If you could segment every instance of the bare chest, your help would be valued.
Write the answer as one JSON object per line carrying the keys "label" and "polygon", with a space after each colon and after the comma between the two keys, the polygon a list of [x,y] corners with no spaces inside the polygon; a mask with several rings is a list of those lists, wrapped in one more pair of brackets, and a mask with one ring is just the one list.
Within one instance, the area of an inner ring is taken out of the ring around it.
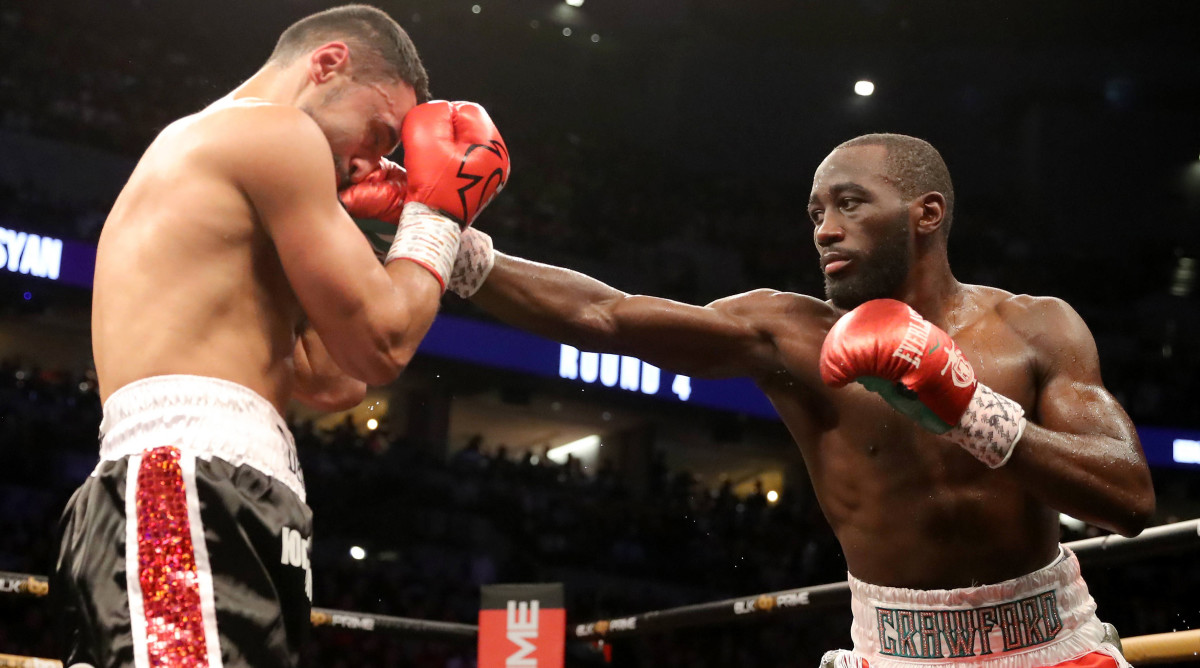
{"label": "bare chest", "polygon": [[[809,341],[783,342],[781,349],[789,371],[760,384],[791,431],[807,459],[835,458],[855,460],[859,456],[872,460],[890,453],[911,453],[914,448],[932,443],[937,451],[944,445],[943,440],[921,428],[894,410],[878,395],[855,383],[839,390],[823,385],[819,373],[819,346]],[[1037,398],[1037,361],[1033,349],[1001,321],[995,317],[984,319],[958,331],[950,332],[980,382],[1019,402],[1030,416],[1034,416]]]}

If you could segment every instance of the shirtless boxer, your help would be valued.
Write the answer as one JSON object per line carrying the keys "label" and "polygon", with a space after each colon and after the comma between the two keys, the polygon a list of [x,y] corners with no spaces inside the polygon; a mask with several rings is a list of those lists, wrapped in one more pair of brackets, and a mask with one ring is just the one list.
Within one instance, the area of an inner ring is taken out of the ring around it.
{"label": "shirtless boxer", "polygon": [[1026,296],[956,281],[947,260],[947,237],[955,205],[950,176],[938,152],[925,141],[898,135],[866,135],[837,146],[815,172],[808,209],[829,300],[762,289],[719,300],[703,307],[624,293],[575,272],[493,253],[486,234],[467,231],[450,288],[509,323],[586,350],[636,356],[675,372],[706,377],[751,376],[773,404],[799,446],[821,505],[843,549],[853,596],[853,650],[826,655],[831,663],[907,668],[949,662],[1010,668],[1054,665],[1069,660],[1096,666],[1123,662],[1104,637],[1074,555],[1059,544],[1059,512],[1125,535],[1140,533],[1155,507],[1149,472],[1131,420],[1102,385],[1093,338],[1079,316],[1059,299]]}
{"label": "shirtless boxer", "polygon": [[[388,383],[403,370],[435,315],[462,231],[503,184],[509,166],[501,138],[480,106],[463,103],[429,103],[427,76],[409,36],[382,11],[349,5],[307,17],[285,30],[265,66],[226,98],[165,128],[143,155],[105,222],[98,248],[92,321],[94,354],[104,408],[100,464],[67,505],[54,584],[67,666],[275,667],[297,665],[299,643],[308,635],[311,592],[311,517],[292,439],[280,414],[292,397],[321,409],[344,409],[361,401],[367,384]],[[400,222],[389,252],[383,267],[339,200],[340,188],[349,213]],[[403,168],[380,160],[402,141],[406,148],[407,190]]]}

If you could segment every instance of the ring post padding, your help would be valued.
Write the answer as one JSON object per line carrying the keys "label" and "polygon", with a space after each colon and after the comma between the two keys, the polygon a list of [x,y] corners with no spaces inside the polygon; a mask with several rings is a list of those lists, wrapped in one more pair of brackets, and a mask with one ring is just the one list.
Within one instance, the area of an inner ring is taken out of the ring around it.
{"label": "ring post padding", "polygon": [[1200,661],[1200,628],[1178,632],[1155,634],[1122,639],[1122,647],[1125,658],[1135,666],[1186,661]]}

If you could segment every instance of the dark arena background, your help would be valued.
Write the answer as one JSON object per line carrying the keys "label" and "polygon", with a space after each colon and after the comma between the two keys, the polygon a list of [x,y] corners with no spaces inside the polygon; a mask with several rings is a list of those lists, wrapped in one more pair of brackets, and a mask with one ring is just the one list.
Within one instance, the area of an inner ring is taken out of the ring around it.
{"label": "dark arena background", "polygon": [[[511,183],[477,222],[504,252],[578,269],[623,289],[701,304],[759,286],[822,296],[823,285],[805,209],[814,168],[835,145],[860,133],[883,131],[917,135],[939,148],[954,175],[958,202],[949,254],[959,280],[1065,299],[1085,318],[1098,343],[1105,383],[1135,420],[1151,465],[1159,504],[1153,526],[1200,518],[1200,3],[1190,1],[668,0],[390,0],[378,3],[410,32],[430,73],[434,97],[482,102],[503,131],[514,159]],[[750,382],[710,383],[643,367],[619,380],[596,369],[616,363],[508,329],[452,295],[417,358],[400,379],[344,415],[290,412],[316,520],[314,606],[475,625],[482,584],[563,582],[568,625],[846,580],[845,561],[811,491],[798,450]],[[91,266],[104,217],[137,157],[162,127],[223,95],[256,70],[288,23],[331,4],[313,1],[7,0],[0,9],[0,281],[0,571],[45,575],[52,569],[56,523],[70,493],[96,465],[99,411],[89,338]],[[849,608],[843,606],[609,639],[607,656],[582,642],[568,643],[571,666],[816,668],[824,650],[849,646]],[[1200,550],[1185,546],[1083,565],[1102,617],[1128,637],[1200,628]],[[302,664],[313,667],[398,666],[464,668],[475,664],[473,644],[326,626],[316,628]],[[2,593],[0,597],[0,655],[57,656],[46,601]],[[11,252],[17,233],[40,235],[42,256],[23,261]],[[1064,515],[1064,541],[1104,533]]]}

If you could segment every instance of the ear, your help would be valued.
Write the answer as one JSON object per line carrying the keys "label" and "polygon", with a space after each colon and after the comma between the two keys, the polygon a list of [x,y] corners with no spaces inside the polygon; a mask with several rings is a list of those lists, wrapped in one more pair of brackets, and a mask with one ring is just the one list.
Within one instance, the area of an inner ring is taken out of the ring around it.
{"label": "ear", "polygon": [[345,75],[349,71],[350,61],[350,49],[344,42],[334,41],[323,45],[313,50],[310,55],[308,73],[311,80],[315,83],[324,83],[339,74]]}
{"label": "ear", "polygon": [[941,229],[946,211],[946,199],[940,192],[933,191],[920,196],[913,200],[910,211],[916,218],[916,231],[918,235],[930,235]]}

